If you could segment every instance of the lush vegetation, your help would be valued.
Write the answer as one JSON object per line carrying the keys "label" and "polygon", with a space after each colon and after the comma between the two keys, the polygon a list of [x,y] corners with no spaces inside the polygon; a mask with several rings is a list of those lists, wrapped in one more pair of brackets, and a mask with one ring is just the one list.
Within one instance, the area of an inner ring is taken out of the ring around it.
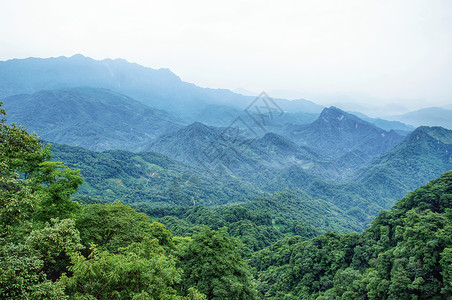
{"label": "lush vegetation", "polygon": [[[70,198],[82,183],[82,178],[78,171],[51,160],[50,149],[42,144],[39,138],[19,126],[6,124],[5,111],[1,108],[0,149],[0,297],[6,299],[256,299],[420,299],[452,297],[452,171],[405,196],[390,211],[382,211],[364,233],[321,233],[329,228],[347,232],[347,221],[337,223],[335,215],[341,213],[302,193],[289,191],[259,198],[247,203],[216,207],[192,206],[160,207],[137,203],[134,208],[147,213],[141,213],[117,201],[110,203],[92,197],[79,195],[77,203]],[[166,164],[175,163],[162,156],[148,154],[147,160],[130,161]],[[115,172],[114,163],[105,164],[105,172]],[[121,151],[113,152],[117,155],[129,155]]]}
{"label": "lush vegetation", "polygon": [[[152,223],[148,217],[120,203],[81,205],[69,199],[83,180],[79,174],[60,163],[51,161],[49,149],[41,145],[40,140],[21,127],[5,124],[5,111],[1,109],[0,148],[1,167],[0,174],[1,193],[0,212],[0,295],[2,299],[195,299],[215,298],[221,299],[244,295],[248,298],[254,298],[256,294],[249,267],[241,257],[235,246],[237,242],[222,231],[214,232],[207,228],[190,239],[175,239],[161,223]],[[203,266],[205,257],[197,255],[198,251],[206,251],[219,262],[214,270],[189,276],[191,265]],[[212,281],[226,283],[223,289],[209,287]],[[214,237],[219,243],[210,244]],[[186,277],[188,281],[182,281],[182,276]]]}
{"label": "lush vegetation", "polygon": [[348,299],[445,299],[452,296],[450,271],[451,265],[452,225],[452,170],[403,198],[390,210],[381,212],[369,228],[361,234],[351,233],[340,235],[330,232],[305,242],[296,237],[290,237],[254,254],[251,263],[255,269],[260,282],[259,290],[268,298],[298,299],[302,298],[333,299],[337,298]]}

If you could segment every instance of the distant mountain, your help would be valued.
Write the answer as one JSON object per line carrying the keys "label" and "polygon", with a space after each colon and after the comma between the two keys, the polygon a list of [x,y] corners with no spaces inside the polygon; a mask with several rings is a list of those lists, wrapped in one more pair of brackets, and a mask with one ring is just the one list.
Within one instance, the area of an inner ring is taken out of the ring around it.
{"label": "distant mountain", "polygon": [[221,132],[220,128],[208,126],[200,122],[196,122],[192,124],[173,132],[161,136],[147,145],[144,149],[146,151],[152,151],[164,154],[179,161],[187,163],[196,164],[200,161],[206,160],[205,156],[208,155],[205,150],[210,148],[209,145],[215,142],[215,147],[222,147],[226,150],[227,146],[218,139]]}
{"label": "distant mountain", "polygon": [[420,126],[440,126],[445,128],[452,129],[452,110],[438,107],[430,107],[415,111],[409,112],[402,115],[393,116],[388,118],[406,123],[417,127]]}
{"label": "distant mountain", "polygon": [[406,135],[410,132],[414,130],[415,128],[414,126],[408,125],[398,121],[391,121],[379,118],[373,118],[369,117],[366,115],[359,112],[350,112],[350,113],[355,115],[363,120],[375,125],[376,126],[387,131],[393,130],[399,133]]}
{"label": "distant mountain", "polygon": [[331,107],[324,109],[317,120],[308,125],[302,125],[288,126],[285,135],[300,145],[310,147],[318,153],[334,158],[338,158],[349,152],[358,150],[371,157],[384,153],[402,141],[403,137],[394,131],[386,131],[375,126],[351,114],[345,112],[335,107]]}
{"label": "distant mountain", "polygon": [[234,93],[240,94],[246,96],[252,96],[257,97],[258,95],[258,93],[251,91],[248,90],[243,88],[239,88],[232,90]]}
{"label": "distant mountain", "polygon": [[[237,109],[243,110],[256,100],[256,96],[245,96],[223,89],[216,89],[202,88],[190,83],[184,82],[176,75],[167,69],[152,69],[134,63],[130,63],[122,59],[115,59],[95,60],[78,54],[71,57],[14,59],[6,61],[0,61],[0,98],[21,94],[31,94],[43,90],[49,90],[84,86],[109,89],[131,97],[149,106],[165,110],[171,113],[175,113],[181,118],[185,119],[187,123],[197,121],[196,117],[207,105],[226,105]],[[291,101],[283,99],[272,99],[283,111],[292,112],[298,112],[319,113],[322,107],[306,100]]]}
{"label": "distant mountain", "polygon": [[302,111],[294,112],[285,112],[281,115],[276,116],[270,120],[267,113],[265,124],[265,132],[260,129],[259,130],[259,125],[249,120],[249,115],[243,110],[238,108],[225,105],[206,105],[205,107],[199,110],[199,112],[194,115],[195,120],[211,126],[224,127],[228,126],[238,118],[248,121],[248,125],[263,135],[267,132],[279,132],[283,129],[285,124],[303,125],[311,123],[317,119],[320,113],[306,112]]}
{"label": "distant mountain", "polygon": [[9,97],[3,100],[8,114],[8,120],[24,126],[29,130],[34,131],[45,140],[52,142],[84,147],[84,148],[99,151],[111,149],[120,149],[137,151],[155,137],[165,133],[179,129],[181,126],[179,121],[171,116],[167,112],[149,107],[128,97],[106,89],[84,87],[42,91],[31,94],[23,94]]}

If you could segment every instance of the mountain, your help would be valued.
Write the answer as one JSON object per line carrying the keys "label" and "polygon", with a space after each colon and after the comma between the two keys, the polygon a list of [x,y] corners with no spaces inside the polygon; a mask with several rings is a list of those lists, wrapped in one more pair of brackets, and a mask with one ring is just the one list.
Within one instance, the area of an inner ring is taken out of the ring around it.
{"label": "mountain", "polygon": [[423,184],[447,171],[452,170],[452,131],[441,127],[430,127],[422,126],[413,131],[404,141],[386,153],[376,158],[367,166],[362,169],[356,177],[356,180],[371,188],[375,193],[379,193],[382,198],[394,197],[401,197],[409,191]]}
{"label": "mountain", "polygon": [[270,131],[260,138],[256,137],[250,138],[245,135],[235,132],[233,128],[222,128],[209,126],[196,122],[177,131],[163,135],[152,141],[145,150],[155,151],[182,162],[198,166],[202,166],[217,175],[228,174],[246,181],[252,182],[258,186],[262,185],[262,181],[266,181],[274,176],[277,171],[294,165],[299,166],[309,174],[320,178],[333,180],[340,175],[338,170],[331,172],[334,167],[332,162],[324,159],[308,147],[298,145],[286,138]]}
{"label": "mountain", "polygon": [[286,123],[297,125],[302,125],[311,123],[317,119],[320,113],[317,113],[300,111],[294,112],[285,112],[281,115],[276,116],[272,118],[268,114],[263,114],[265,117],[265,129],[263,133],[258,124],[249,120],[250,116],[243,110],[238,108],[225,105],[207,105],[201,109],[195,116],[196,121],[212,126],[226,127],[230,125],[238,118],[249,121],[248,125],[256,131],[260,133],[261,135],[267,132],[273,132],[278,133],[283,131]]}
{"label": "mountain", "polygon": [[[96,60],[79,54],[69,57],[16,59],[5,61],[0,61],[0,98],[21,94],[31,94],[43,90],[50,90],[83,86],[108,89],[131,97],[149,106],[175,113],[189,123],[197,121],[196,116],[208,105],[226,105],[240,110],[244,110],[258,99],[254,96],[246,96],[234,93],[228,90],[203,88],[183,81],[168,69],[152,69],[121,59],[113,59]],[[283,99],[272,99],[282,111],[297,112],[308,110],[309,113],[318,113],[323,108],[307,100],[290,101]]]}
{"label": "mountain", "polygon": [[[235,149],[221,138],[221,128],[211,127],[198,122],[157,138],[152,147],[180,159],[183,163],[155,152],[134,153],[116,150],[98,153],[80,148],[58,145],[53,146],[54,159],[62,161],[71,167],[80,169],[86,181],[79,191],[79,195],[92,196],[111,201],[119,198],[131,203],[140,203],[153,206],[170,205],[190,205],[194,204],[215,205],[249,201],[258,195],[272,193],[288,189],[309,195],[313,199],[318,199],[340,210],[342,215],[355,221],[354,226],[365,228],[379,211],[393,205],[399,196],[405,194],[413,185],[419,186],[442,172],[452,169],[451,146],[452,136],[450,131],[440,128],[418,128],[398,146],[373,160],[370,164],[360,169],[361,160],[357,165],[348,167],[358,169],[358,174],[344,179],[342,183],[335,183],[334,176],[344,172],[336,162],[320,157],[314,152],[274,133],[269,133],[261,138],[253,139],[239,138]],[[346,153],[356,160],[362,159],[362,153],[357,150]]]}
{"label": "mountain", "polygon": [[403,137],[394,131],[386,131],[375,126],[351,114],[345,112],[335,107],[332,107],[324,109],[316,121],[308,125],[292,125],[287,127],[285,135],[300,145],[307,146],[311,148],[317,152],[329,157],[338,158],[342,156],[348,152],[358,150],[372,157],[381,154],[390,149],[402,141]]}
{"label": "mountain", "polygon": [[440,126],[445,128],[452,129],[452,110],[438,107],[430,107],[410,112],[400,115],[388,117],[388,118],[406,123],[415,126]]}
{"label": "mountain", "polygon": [[180,122],[165,111],[149,107],[128,97],[109,90],[98,88],[72,88],[40,91],[32,94],[23,94],[9,97],[3,100],[8,113],[8,120],[24,126],[29,130],[34,131],[45,140],[52,142],[84,147],[84,148],[99,151],[111,149],[120,149],[136,151],[155,137],[170,131],[178,130],[181,126]]}
{"label": "mountain", "polygon": [[[328,181],[326,177],[316,176],[308,170],[296,165],[275,171],[272,177],[264,178],[261,183],[261,188],[269,192],[274,192],[288,188],[292,190],[302,190],[315,199],[322,199],[331,203],[350,215],[356,216],[365,225],[381,210],[390,208],[397,200],[411,190],[426,183],[430,180],[439,176],[443,173],[452,169],[452,131],[439,127],[419,127],[404,139],[399,145],[366,163],[362,152],[354,151],[345,154],[350,157],[335,160],[336,164],[331,164],[331,173],[338,172],[344,174],[344,168],[356,161],[360,161],[360,164],[350,165],[356,170],[346,176],[339,182]],[[344,165],[340,166],[340,160]]]}
{"label": "mountain", "polygon": [[225,143],[221,144],[219,140],[219,136],[221,132],[220,128],[208,126],[200,122],[195,122],[174,132],[162,135],[145,147],[144,150],[149,151],[159,152],[179,161],[187,163],[197,164],[200,160],[203,161],[206,155],[205,151],[209,148],[209,145],[213,143],[217,146],[226,148]]}
{"label": "mountain", "polygon": [[[314,217],[316,226],[308,225],[312,231],[319,233],[334,229],[343,232],[362,229],[362,225],[356,216],[347,214],[330,201],[317,198],[313,200],[303,192],[285,192],[276,194],[270,197],[258,197],[270,195],[255,184],[233,176],[223,177],[219,180],[213,177],[200,166],[186,165],[156,152],[145,152],[135,153],[119,150],[96,152],[78,147],[56,144],[52,144],[52,152],[53,160],[61,161],[66,165],[74,169],[79,169],[84,181],[74,199],[86,203],[102,201],[112,202],[117,199],[134,206],[148,213],[152,211],[157,215],[168,209],[172,210],[177,207],[182,207],[184,212],[190,208],[197,209],[205,205],[215,207],[237,203],[254,210],[268,210],[284,219],[287,224],[310,220]],[[284,140],[280,143],[280,137],[269,135],[264,139],[273,140],[272,145],[281,144],[280,151],[293,151],[298,147]],[[270,176],[277,177],[277,173],[273,172]],[[269,203],[273,203],[271,207],[266,207]],[[293,210],[298,210],[294,215]]]}

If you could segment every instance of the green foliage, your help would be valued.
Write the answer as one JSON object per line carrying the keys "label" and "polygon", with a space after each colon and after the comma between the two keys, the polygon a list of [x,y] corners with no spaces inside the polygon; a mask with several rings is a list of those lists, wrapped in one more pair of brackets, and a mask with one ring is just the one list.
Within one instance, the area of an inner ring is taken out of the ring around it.
{"label": "green foliage", "polygon": [[4,243],[0,243],[0,298],[5,299],[65,299],[69,298],[64,293],[64,288],[61,284],[53,282],[47,279],[44,270],[44,262],[38,253],[26,245],[22,244]]}
{"label": "green foliage", "polygon": [[98,152],[90,151],[82,148],[63,145],[52,144],[52,154],[54,159],[63,161],[69,168],[80,169],[85,182],[79,189],[76,195],[93,197],[111,202],[117,199],[130,204],[145,203],[153,206],[172,205],[184,206],[222,204],[252,200],[259,192],[257,188],[248,183],[232,178],[222,181],[215,181],[207,172],[183,164],[158,153],[150,152],[135,153],[117,150]]}
{"label": "green foliage", "polygon": [[36,173],[33,177],[33,186],[36,190],[37,195],[41,200],[39,208],[36,214],[36,220],[45,222],[53,218],[67,218],[72,217],[79,207],[77,203],[71,200],[70,196],[77,191],[78,186],[82,183],[83,180],[80,176],[78,170],[72,170],[65,166],[60,162],[44,161],[39,166]]}
{"label": "green foliage", "polygon": [[71,255],[72,266],[68,269],[73,273],[70,277],[64,275],[60,282],[66,286],[66,292],[74,299],[180,299],[172,285],[180,280],[180,272],[175,266],[175,260],[167,256],[162,251],[156,240],[146,240],[140,243],[134,243],[125,248],[119,249],[118,253],[114,254],[93,247],[88,259],[77,253]]}
{"label": "green foliage", "polygon": [[33,194],[32,183],[30,178],[39,165],[50,157],[48,149],[41,146],[40,141],[34,134],[29,134],[23,127],[19,127],[14,124],[10,125],[6,125],[6,113],[0,101],[0,198],[0,238],[12,237],[14,228],[20,224],[22,225],[28,219],[35,209],[38,198]]}
{"label": "green foliage", "polygon": [[82,244],[87,247],[91,244],[96,244],[100,250],[107,250],[114,253],[120,248],[126,247],[132,243],[141,241],[146,238],[157,238],[160,245],[170,248],[174,247],[172,240],[172,234],[160,223],[151,223],[149,217],[142,213],[137,213],[134,209],[119,202],[115,202],[111,204],[101,204],[83,205],[81,211],[76,217],[76,223],[82,239]]}
{"label": "green foliage", "polygon": [[236,241],[230,238],[224,229],[217,231],[213,231],[207,227],[203,227],[202,231],[194,236],[190,242],[182,244],[178,252],[179,260],[179,265],[184,271],[181,286],[181,290],[186,290],[191,286],[195,287],[201,292],[207,295],[207,299],[254,299],[256,294],[247,264],[243,261],[237,249],[238,245]]}
{"label": "green foliage", "polygon": [[452,296],[450,281],[450,249],[452,245],[452,209],[450,199],[452,192],[452,170],[400,200],[391,210],[381,212],[370,228],[360,235],[354,234],[339,235],[331,232],[307,241],[287,239],[255,253],[251,260],[251,265],[256,268],[261,293],[266,297],[276,299],[287,297],[328,299],[332,298],[355,299],[429,299],[437,297],[447,298]]}
{"label": "green foliage", "polygon": [[60,277],[62,273],[66,271],[66,267],[69,266],[69,254],[84,248],[80,243],[80,236],[79,232],[75,227],[75,222],[71,219],[57,220],[59,219],[52,219],[52,224],[47,224],[47,226],[42,229],[32,231],[31,233],[26,239],[25,243],[31,250],[32,248],[44,264],[43,269],[49,279],[55,281]]}
{"label": "green foliage", "polygon": [[[356,222],[366,223],[365,207],[379,208],[371,202],[379,196],[383,206],[390,189],[383,188],[380,195],[372,196],[379,184],[388,184],[381,170],[373,173],[373,186],[366,191],[362,184],[335,186],[298,174],[296,167],[280,179],[295,185],[305,184],[308,191],[334,199],[337,205],[314,199],[299,191],[283,191],[245,203],[213,207],[195,205],[200,195],[201,203],[208,203],[213,195],[220,195],[217,205],[236,200],[241,191],[227,192],[240,185],[240,181],[221,182],[202,191],[197,186],[210,182],[207,176],[196,173],[179,173],[171,168],[184,168],[171,160],[155,153],[132,154],[124,151],[113,151],[96,154],[72,147],[72,163],[76,164],[78,159],[98,163],[102,167],[83,170],[89,180],[85,189],[109,193],[110,200],[118,194],[127,195],[141,213],[117,201],[107,204],[87,193],[78,195],[81,205],[69,199],[82,182],[78,171],[72,171],[61,163],[50,161],[49,149],[41,146],[39,139],[22,128],[5,124],[5,113],[0,104],[1,127],[0,137],[0,299],[254,299],[258,297],[272,299],[412,299],[452,298],[452,170],[401,199],[391,210],[381,212],[365,232],[339,234],[327,229],[334,229],[341,232],[360,228]],[[138,199],[154,191],[168,193],[155,196],[156,202],[178,204],[171,207],[160,207],[133,201],[134,196],[140,195],[139,183],[133,193],[120,186],[127,181],[144,180],[143,174],[152,171],[157,179]],[[433,132],[423,129],[417,132],[425,145],[447,150],[448,132]],[[104,181],[106,175],[118,186],[114,192]],[[358,194],[368,201],[351,208]],[[344,208],[348,209],[348,216],[343,216]],[[277,136],[266,138],[279,141]],[[221,191],[213,193],[220,186]]]}

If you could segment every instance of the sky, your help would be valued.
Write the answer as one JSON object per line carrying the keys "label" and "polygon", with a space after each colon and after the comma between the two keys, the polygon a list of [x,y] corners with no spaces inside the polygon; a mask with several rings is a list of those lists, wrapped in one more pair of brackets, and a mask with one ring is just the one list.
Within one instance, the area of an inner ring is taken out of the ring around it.
{"label": "sky", "polygon": [[41,0],[37,1],[0,0],[0,61],[15,58],[69,56],[78,53],[97,59],[121,58],[152,68],[168,68],[184,80],[203,87],[235,89],[241,88],[256,93],[263,91],[274,97],[305,98],[321,104],[351,103],[369,107],[379,107],[393,103],[408,109],[452,104],[452,0],[391,0],[293,1],[289,0],[269,1],[230,0],[150,1]]}

